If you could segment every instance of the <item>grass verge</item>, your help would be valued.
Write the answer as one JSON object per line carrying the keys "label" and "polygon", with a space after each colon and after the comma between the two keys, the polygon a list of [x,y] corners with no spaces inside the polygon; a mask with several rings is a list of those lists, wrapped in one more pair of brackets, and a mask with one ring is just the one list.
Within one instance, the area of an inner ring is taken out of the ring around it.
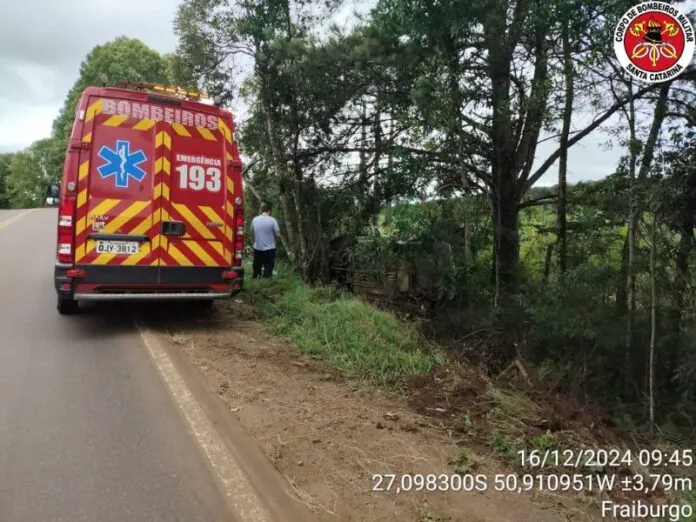
{"label": "grass verge", "polygon": [[[365,381],[373,385],[387,387],[400,387],[408,375],[425,374],[442,364],[442,354],[424,341],[415,327],[400,322],[390,313],[376,309],[333,287],[310,287],[281,266],[279,275],[270,280],[245,280],[245,290],[240,297],[244,304],[247,317],[260,320],[268,326],[272,333],[295,344],[301,353],[327,361],[346,377]],[[239,310],[238,303],[234,309]]]}

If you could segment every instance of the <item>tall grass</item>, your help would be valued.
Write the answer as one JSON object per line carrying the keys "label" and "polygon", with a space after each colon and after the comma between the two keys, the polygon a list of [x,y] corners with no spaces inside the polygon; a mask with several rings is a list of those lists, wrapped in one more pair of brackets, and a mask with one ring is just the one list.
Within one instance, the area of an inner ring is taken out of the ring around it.
{"label": "tall grass", "polygon": [[391,314],[374,308],[337,289],[330,287],[310,287],[289,273],[286,267],[281,266],[279,275],[270,280],[250,280],[245,283],[244,300],[250,305],[252,315],[265,323],[273,333],[293,343],[301,353],[325,360],[347,377],[368,382],[373,385],[389,387],[399,386],[407,375],[426,373],[442,363],[442,355],[426,344],[414,326],[402,323]]}

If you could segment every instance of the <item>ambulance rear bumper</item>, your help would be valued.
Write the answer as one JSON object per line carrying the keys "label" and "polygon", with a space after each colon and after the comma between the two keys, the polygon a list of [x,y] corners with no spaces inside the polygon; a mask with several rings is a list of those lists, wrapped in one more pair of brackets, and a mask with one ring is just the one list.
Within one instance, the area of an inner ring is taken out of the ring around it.
{"label": "ambulance rear bumper", "polygon": [[[201,300],[220,299],[236,295],[242,290],[244,279],[244,270],[240,267],[229,268],[221,267],[168,267],[164,269],[155,267],[81,266],[74,267],[82,272],[79,277],[69,277],[70,267],[56,265],[54,275],[54,283],[57,293],[62,297],[79,300],[102,301],[139,300]],[[227,279],[232,271],[233,279]]]}
{"label": "ambulance rear bumper", "polygon": [[119,293],[75,293],[73,299],[84,301],[109,301],[132,300],[202,300],[226,298],[232,296],[232,291],[223,293],[185,292],[155,293],[129,292]]}

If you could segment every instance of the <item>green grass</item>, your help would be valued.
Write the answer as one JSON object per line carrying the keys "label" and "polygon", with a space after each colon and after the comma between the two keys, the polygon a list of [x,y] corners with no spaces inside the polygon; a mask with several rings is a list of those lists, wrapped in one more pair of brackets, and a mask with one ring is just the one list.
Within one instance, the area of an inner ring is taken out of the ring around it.
{"label": "green grass", "polygon": [[248,279],[245,283],[244,300],[250,308],[250,316],[263,321],[274,334],[293,343],[301,353],[325,360],[347,377],[364,381],[377,386],[393,387],[401,385],[408,374],[425,374],[442,363],[442,356],[424,341],[413,326],[399,322],[392,314],[378,310],[333,287],[310,287],[289,273],[289,268],[280,265],[279,274],[272,281]]}

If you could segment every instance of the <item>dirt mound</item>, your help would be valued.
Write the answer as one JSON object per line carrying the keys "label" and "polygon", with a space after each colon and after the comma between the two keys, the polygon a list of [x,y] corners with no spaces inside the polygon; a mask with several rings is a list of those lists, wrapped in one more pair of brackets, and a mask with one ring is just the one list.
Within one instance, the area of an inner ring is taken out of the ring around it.
{"label": "dirt mound", "polygon": [[[491,411],[500,406],[494,383],[482,373],[464,364],[440,369],[427,375],[412,376],[408,380],[408,403],[416,411],[422,415],[453,423],[455,431],[463,417],[471,424],[485,424],[492,428]],[[529,410],[517,412],[528,417],[519,435],[533,438],[549,433],[557,433],[565,444],[608,447],[619,442],[617,435],[611,430],[616,428],[610,418],[598,407],[581,403],[570,397],[564,397],[536,388],[528,388],[524,390],[514,389],[500,392],[512,397],[516,396],[529,406]]]}

